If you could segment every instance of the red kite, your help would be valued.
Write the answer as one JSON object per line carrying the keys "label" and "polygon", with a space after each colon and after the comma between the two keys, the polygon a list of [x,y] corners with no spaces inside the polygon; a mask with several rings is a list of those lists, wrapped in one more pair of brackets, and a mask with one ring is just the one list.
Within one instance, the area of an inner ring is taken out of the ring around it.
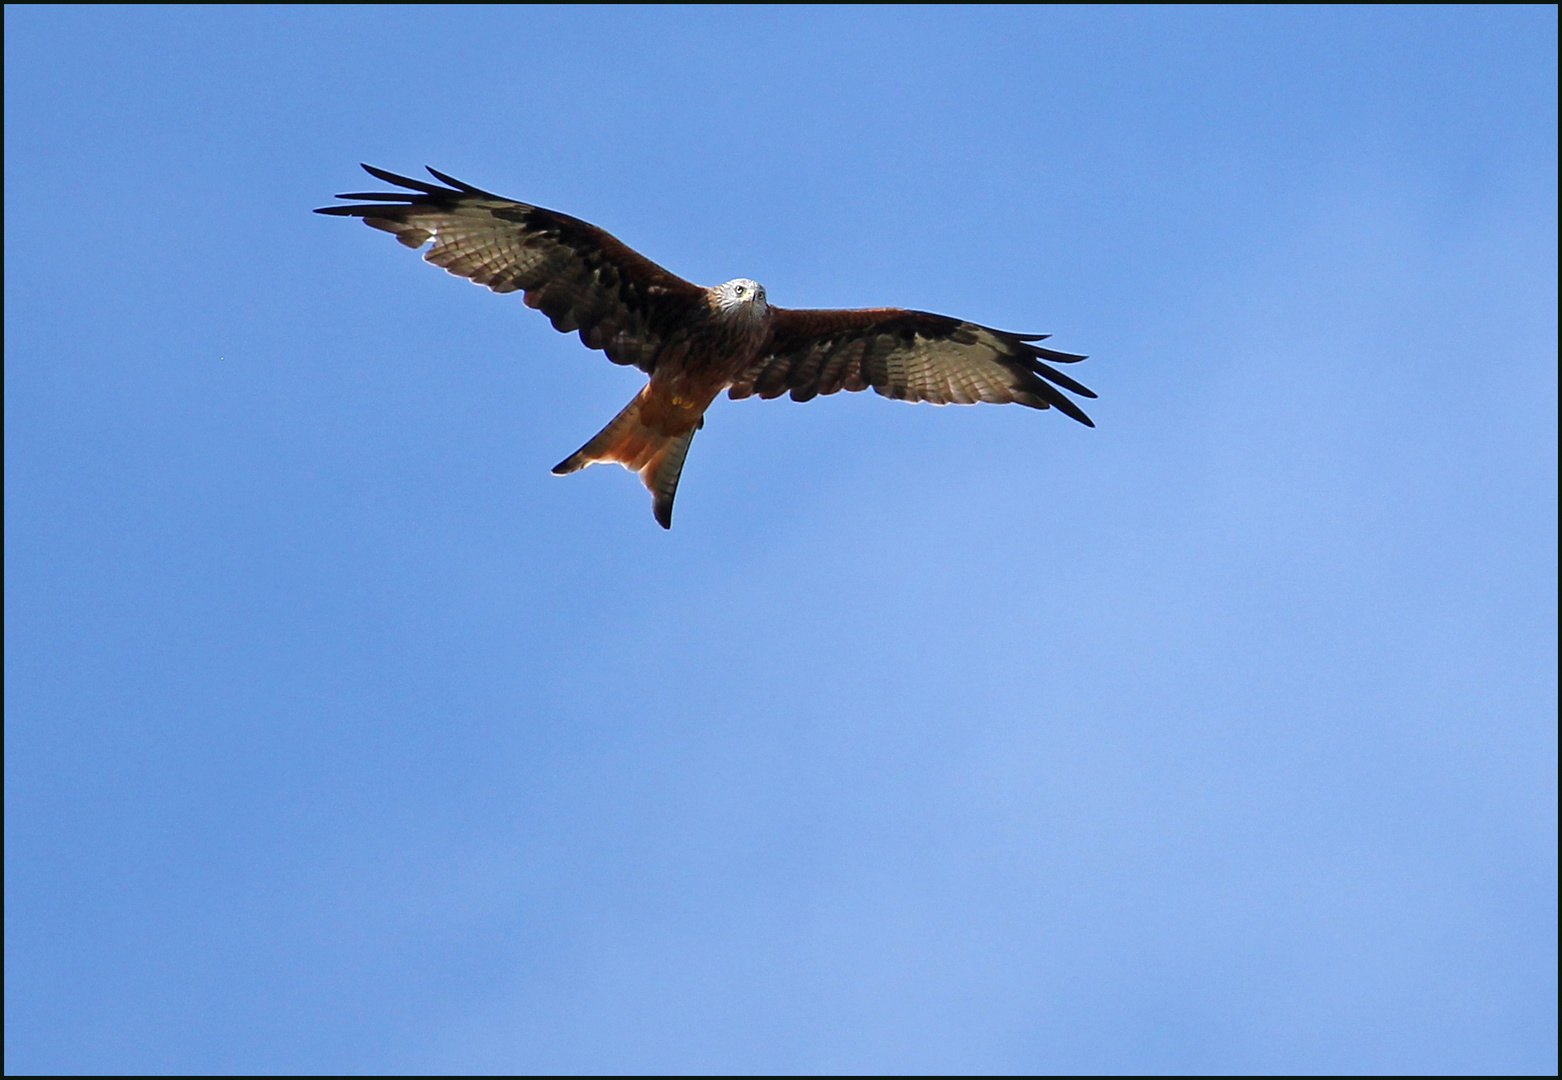
{"label": "red kite", "polygon": [[670,528],[673,500],[687,451],[709,405],[723,389],[731,398],[791,396],[794,401],[871,387],[884,397],[936,403],[1017,403],[1038,409],[1054,407],[1084,425],[1095,425],[1058,387],[1092,399],[1096,394],[1043,361],[1072,363],[1086,358],[1037,346],[1047,335],[1019,335],[936,314],[905,309],[793,310],[770,306],[763,286],[742,277],[707,289],[670,273],[595,226],[567,215],[494,195],[428,169],[445,187],[363,165],[370,175],[408,191],[338,195],[371,204],[329,206],[316,213],[358,217],[414,249],[433,241],[424,259],[501,294],[523,289],[526,305],[543,311],[559,332],[577,331],[586,347],[603,350],[614,363],[639,367],[650,380],[610,424],[552,471],[561,476],[597,462],[617,462],[638,474],[653,496],[653,513],[663,528]]}

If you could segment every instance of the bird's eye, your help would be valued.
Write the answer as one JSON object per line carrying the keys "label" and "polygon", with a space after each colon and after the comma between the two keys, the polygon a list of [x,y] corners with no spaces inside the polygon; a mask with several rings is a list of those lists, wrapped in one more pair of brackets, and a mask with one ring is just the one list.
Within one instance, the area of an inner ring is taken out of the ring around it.
{"label": "bird's eye", "polygon": [[735,289],[735,294],[739,297],[745,295],[746,290],[744,286],[737,286]]}

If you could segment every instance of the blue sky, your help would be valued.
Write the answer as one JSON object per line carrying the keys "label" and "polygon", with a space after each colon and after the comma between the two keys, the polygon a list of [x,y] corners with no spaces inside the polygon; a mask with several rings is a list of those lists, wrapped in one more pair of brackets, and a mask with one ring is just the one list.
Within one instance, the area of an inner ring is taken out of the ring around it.
{"label": "blue sky", "polygon": [[[1556,1069],[1556,16],[1554,8],[1180,9],[10,9],[6,10],[6,1064],[9,1072],[1541,1072]],[[1053,337],[1095,391],[1096,430],[1019,407],[930,408],[848,393],[808,403],[718,401],[691,453],[670,534],[623,469],[549,476],[640,384],[521,305],[430,268],[382,234],[308,211],[366,183],[359,160],[409,173],[427,163],[485,188],[588,218],[692,281],[755,277],[780,306],[914,306]]]}

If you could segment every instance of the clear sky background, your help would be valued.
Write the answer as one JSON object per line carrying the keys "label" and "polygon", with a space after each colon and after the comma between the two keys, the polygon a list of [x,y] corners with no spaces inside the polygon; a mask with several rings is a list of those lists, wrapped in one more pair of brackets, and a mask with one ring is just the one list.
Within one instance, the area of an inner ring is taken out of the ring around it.
{"label": "clear sky background", "polygon": [[[6,1067],[12,1072],[744,1071],[1549,1072],[1556,1070],[1556,13],[1554,9],[10,9],[6,10]],[[808,403],[718,400],[691,452],[671,534],[654,525],[646,492],[621,468],[549,476],[641,383],[522,305],[435,270],[379,232],[308,212],[368,182],[358,161],[411,173],[427,163],[485,188],[588,218],[692,281],[755,277],[780,306],[913,306],[1034,333],[1081,353],[1097,429],[1019,407],[930,408],[848,393]]]}

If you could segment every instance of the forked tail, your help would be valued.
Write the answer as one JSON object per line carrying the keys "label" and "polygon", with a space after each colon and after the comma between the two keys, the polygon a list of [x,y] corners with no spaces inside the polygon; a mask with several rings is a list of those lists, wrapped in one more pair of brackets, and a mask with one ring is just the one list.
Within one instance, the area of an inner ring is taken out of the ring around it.
{"label": "forked tail", "polygon": [[603,429],[576,452],[552,469],[554,475],[565,475],[598,462],[616,462],[637,473],[653,495],[653,514],[663,529],[670,529],[673,504],[683,465],[694,434],[703,423],[702,417],[680,432],[668,433],[662,424],[647,424],[641,414],[651,389],[648,385]]}

